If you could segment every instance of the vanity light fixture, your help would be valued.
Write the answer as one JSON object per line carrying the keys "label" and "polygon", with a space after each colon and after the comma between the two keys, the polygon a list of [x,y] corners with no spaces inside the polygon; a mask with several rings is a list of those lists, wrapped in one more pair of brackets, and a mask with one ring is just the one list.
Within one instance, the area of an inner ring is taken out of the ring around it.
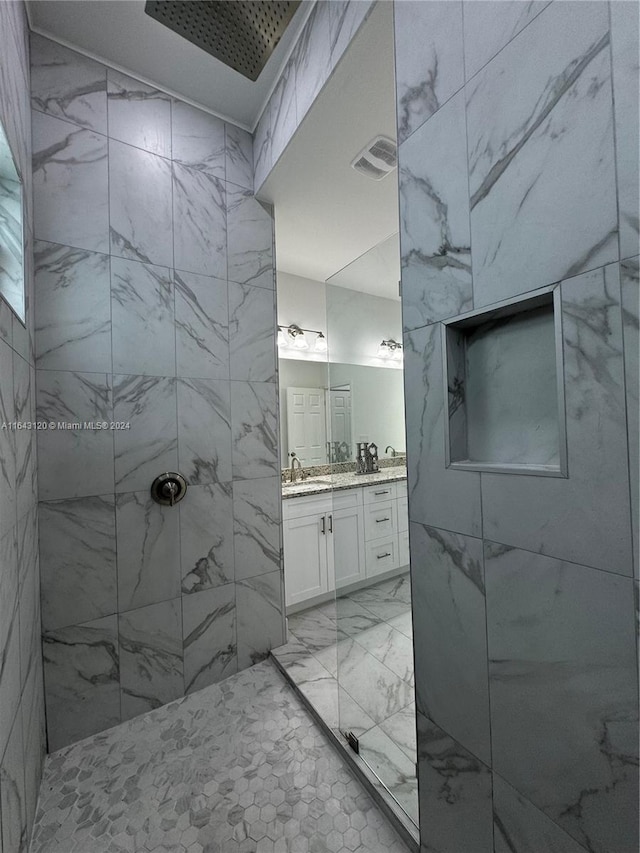
{"label": "vanity light fixture", "polygon": [[393,339],[389,339],[382,341],[378,349],[377,356],[383,359],[398,361],[401,361],[403,356],[402,345]]}
{"label": "vanity light fixture", "polygon": [[278,346],[281,348],[290,348],[301,350],[307,350],[311,347],[305,333],[316,335],[316,339],[313,348],[314,352],[327,353],[327,341],[325,335],[320,331],[316,330],[304,329],[295,324],[291,324],[287,327],[278,326]]}

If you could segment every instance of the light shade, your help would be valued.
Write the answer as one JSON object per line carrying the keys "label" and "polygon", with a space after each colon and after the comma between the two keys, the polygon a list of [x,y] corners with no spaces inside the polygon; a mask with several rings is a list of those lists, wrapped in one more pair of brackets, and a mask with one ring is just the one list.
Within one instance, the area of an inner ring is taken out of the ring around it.
{"label": "light shade", "polygon": [[288,341],[283,329],[280,327],[278,327],[277,339],[277,343],[278,347],[288,347]]}
{"label": "light shade", "polygon": [[319,332],[316,339],[315,344],[315,352],[327,352],[327,341],[325,337],[322,332]]}

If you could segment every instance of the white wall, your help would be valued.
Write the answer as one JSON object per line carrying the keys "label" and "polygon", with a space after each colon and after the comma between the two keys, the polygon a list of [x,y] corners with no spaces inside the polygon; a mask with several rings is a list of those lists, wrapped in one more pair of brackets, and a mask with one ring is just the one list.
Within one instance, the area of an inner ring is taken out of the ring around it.
{"label": "white wall", "polygon": [[[330,362],[381,367],[398,370],[402,370],[402,364],[385,361],[377,357],[377,351],[382,339],[402,340],[401,302],[308,279],[278,271],[277,276],[278,304],[278,324],[285,327],[293,323],[301,327],[321,331],[327,337]],[[280,359],[293,359],[304,361],[326,361],[326,356],[310,351],[293,351],[282,348],[279,352]]]}

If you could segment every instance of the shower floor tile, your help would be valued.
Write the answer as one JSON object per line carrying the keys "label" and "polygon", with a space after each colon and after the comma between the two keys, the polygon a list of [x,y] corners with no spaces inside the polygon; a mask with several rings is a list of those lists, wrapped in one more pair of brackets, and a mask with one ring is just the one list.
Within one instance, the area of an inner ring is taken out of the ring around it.
{"label": "shower floor tile", "polygon": [[[407,849],[331,745],[272,663],[266,661],[201,691],[52,754],[47,759],[30,853],[220,853],[351,853],[407,853]],[[311,666],[306,669],[309,678],[320,673]]]}
{"label": "shower floor tile", "polygon": [[415,700],[410,588],[408,573],[349,593],[337,599],[297,613],[288,619],[289,643],[271,652],[327,725],[337,731],[353,731],[360,740],[360,754],[412,820],[418,823],[418,799],[415,769],[416,761]]}

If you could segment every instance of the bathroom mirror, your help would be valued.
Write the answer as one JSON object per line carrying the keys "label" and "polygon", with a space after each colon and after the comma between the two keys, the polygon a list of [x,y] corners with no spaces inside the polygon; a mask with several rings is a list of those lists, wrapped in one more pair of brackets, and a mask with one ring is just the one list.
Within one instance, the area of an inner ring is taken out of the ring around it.
{"label": "bathroom mirror", "polygon": [[[283,415],[281,423],[281,454],[283,467],[289,464],[289,453],[294,450],[304,466],[326,464],[332,462],[354,461],[355,444],[360,441],[376,442],[381,457],[405,452],[403,371],[352,364],[308,362],[282,358],[279,363],[280,379],[280,404]],[[329,421],[333,425],[327,429]]]}
{"label": "bathroom mirror", "polygon": [[0,295],[24,324],[25,318],[24,276],[23,187],[23,183],[13,157],[4,129],[0,122]]}

